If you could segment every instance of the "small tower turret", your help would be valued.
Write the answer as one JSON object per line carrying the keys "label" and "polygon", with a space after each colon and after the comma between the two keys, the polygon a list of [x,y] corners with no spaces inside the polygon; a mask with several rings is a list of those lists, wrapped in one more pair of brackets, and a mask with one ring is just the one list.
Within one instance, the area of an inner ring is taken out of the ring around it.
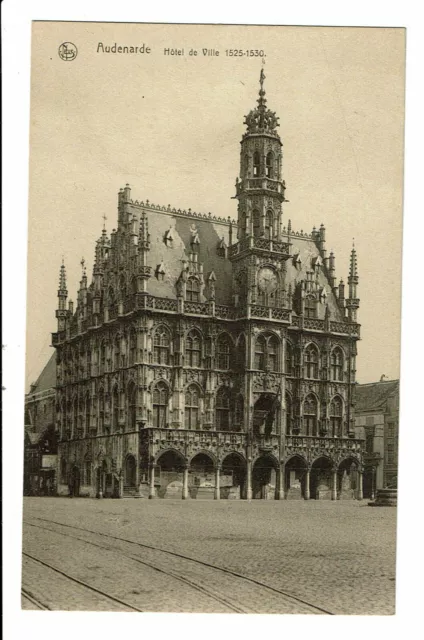
{"label": "small tower turret", "polygon": [[348,320],[351,322],[357,322],[357,311],[359,308],[360,301],[357,297],[357,287],[359,280],[357,265],[357,257],[354,242],[353,244],[350,259],[350,265],[348,281],[349,291],[349,296],[346,301],[346,305],[348,312]]}
{"label": "small tower turret", "polygon": [[56,311],[56,316],[58,324],[58,331],[63,331],[66,326],[66,319],[68,315],[68,312],[66,308],[66,304],[68,293],[66,286],[66,271],[63,259],[62,264],[60,268],[59,283],[58,294],[58,308]]}

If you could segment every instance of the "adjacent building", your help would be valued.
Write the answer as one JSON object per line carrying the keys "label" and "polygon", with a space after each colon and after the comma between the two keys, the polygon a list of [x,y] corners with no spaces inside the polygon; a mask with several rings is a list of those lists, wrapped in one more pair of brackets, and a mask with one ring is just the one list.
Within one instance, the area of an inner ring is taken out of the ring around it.
{"label": "adjacent building", "polygon": [[356,388],[355,424],[357,437],[363,438],[365,442],[364,465],[364,483],[363,488],[364,496],[368,498],[374,498],[377,489],[397,486],[399,407],[399,380],[385,380],[383,375],[380,381],[367,384],[358,384]]}
{"label": "adjacent building", "polygon": [[56,484],[57,449],[56,418],[56,353],[54,352],[35,383],[31,385],[29,393],[25,395],[24,456],[24,495],[54,495],[57,489]]}
{"label": "adjacent building", "polygon": [[68,298],[65,265],[60,268],[56,332],[52,337],[57,362],[56,417],[58,433],[58,492],[101,497],[132,495],[155,497],[250,499],[362,498],[363,441],[355,436],[354,401],[357,342],[360,336],[357,262],[355,247],[351,252],[347,286],[336,278],[336,257],[326,249],[326,230],[323,224],[310,232],[296,231],[282,213],[287,194],[283,173],[283,149],[277,115],[267,107],[262,70],[257,104],[245,118],[245,131],[241,139],[239,176],[236,182],[237,220],[135,200],[128,184],[118,193],[117,224],[109,235],[104,227],[95,245],[92,278],[83,267],[75,306]]}

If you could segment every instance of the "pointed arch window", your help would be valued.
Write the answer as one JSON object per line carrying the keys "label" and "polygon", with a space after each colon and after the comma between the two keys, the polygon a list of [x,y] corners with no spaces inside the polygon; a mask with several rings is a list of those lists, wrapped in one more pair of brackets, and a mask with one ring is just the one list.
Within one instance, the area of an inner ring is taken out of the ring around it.
{"label": "pointed arch window", "polygon": [[186,341],[186,365],[192,367],[199,367],[201,360],[201,340],[200,336],[196,330],[192,330],[188,335]]}
{"label": "pointed arch window", "polygon": [[200,401],[200,396],[198,387],[195,385],[190,385],[187,389],[185,393],[185,428],[191,430],[198,429],[199,425],[200,407],[199,409]]}
{"label": "pointed arch window", "polygon": [[265,352],[266,342],[264,336],[260,335],[256,340],[255,345],[255,369],[261,370],[265,370]]}
{"label": "pointed arch window", "polygon": [[122,337],[118,336],[115,338],[114,347],[114,368],[116,369],[120,368],[121,364],[121,338]]}
{"label": "pointed arch window", "polygon": [[103,374],[106,370],[106,354],[107,348],[106,344],[103,340],[100,347],[100,373]]}
{"label": "pointed arch window", "polygon": [[116,385],[113,390],[112,397],[112,429],[116,432],[119,428],[119,393],[118,388]]}
{"label": "pointed arch window", "polygon": [[244,422],[244,400],[242,395],[238,395],[235,408],[235,427],[239,430],[243,430]]}
{"label": "pointed arch window", "polygon": [[153,354],[154,362],[160,364],[164,364],[168,365],[170,362],[170,335],[168,329],[165,327],[160,327],[155,330],[153,344],[154,342]]}
{"label": "pointed arch window", "polygon": [[253,218],[253,235],[256,237],[260,235],[260,215],[259,211],[255,209],[252,214]]}
{"label": "pointed arch window", "polygon": [[217,349],[217,363],[218,369],[222,369],[226,370],[230,368],[231,342],[229,336],[224,334],[218,338]]}
{"label": "pointed arch window", "polygon": [[200,302],[200,284],[197,278],[193,277],[189,277],[187,281],[186,288],[186,300],[193,302]]}
{"label": "pointed arch window", "polygon": [[99,394],[99,398],[98,402],[99,404],[99,425],[100,433],[102,434],[104,433],[105,421],[105,405],[104,390],[100,388]]}
{"label": "pointed arch window", "polygon": [[218,391],[216,397],[216,429],[222,431],[226,431],[230,430],[230,394],[229,390],[225,387],[221,387]]}
{"label": "pointed arch window", "polygon": [[274,214],[272,210],[268,210],[266,213],[265,220],[265,238],[269,240],[273,239]]}
{"label": "pointed arch window", "polygon": [[342,437],[342,427],[343,405],[342,400],[339,396],[335,396],[331,402],[330,407],[330,421],[331,433],[333,437]]}
{"label": "pointed arch window", "polygon": [[275,336],[269,336],[267,343],[267,364],[268,368],[272,371],[278,371],[278,344],[277,340]]}
{"label": "pointed arch window", "polygon": [[310,343],[306,349],[304,354],[305,370],[305,377],[311,379],[318,379],[318,363],[319,357],[318,350],[316,346]]}
{"label": "pointed arch window", "polygon": [[129,364],[132,365],[136,363],[137,359],[137,333],[134,327],[133,326],[130,330],[129,337]]}
{"label": "pointed arch window", "polygon": [[255,151],[253,157],[253,176],[257,178],[260,174],[260,155],[258,151]]}
{"label": "pointed arch window", "polygon": [[163,382],[158,382],[153,391],[153,426],[157,428],[163,428],[167,426],[167,418],[168,400],[169,394],[167,385]]}
{"label": "pointed arch window", "polygon": [[274,177],[274,156],[273,152],[269,152],[266,157],[266,176],[269,178],[273,179]]}
{"label": "pointed arch window", "polygon": [[92,464],[90,458],[86,456],[84,460],[84,484],[90,486],[92,482],[92,474],[91,472],[92,468]]}
{"label": "pointed arch window", "polygon": [[331,379],[335,381],[342,381],[343,377],[344,359],[342,350],[340,347],[336,347],[331,354]]}
{"label": "pointed arch window", "polygon": [[86,434],[88,435],[90,429],[91,423],[91,400],[90,395],[91,394],[87,393],[85,403],[85,424]]}
{"label": "pointed arch window", "polygon": [[317,401],[314,395],[310,394],[306,398],[304,402],[303,412],[304,420],[304,424],[305,434],[308,436],[317,436]]}
{"label": "pointed arch window", "polygon": [[293,375],[293,371],[294,369],[293,364],[293,360],[294,354],[293,345],[288,341],[286,342],[285,359],[285,371],[286,375],[291,376]]}
{"label": "pointed arch window", "polygon": [[137,392],[135,383],[130,383],[128,390],[128,417],[130,430],[135,431],[136,429],[136,424],[137,402]]}
{"label": "pointed arch window", "polygon": [[293,411],[292,400],[290,394],[286,392],[285,396],[286,408],[286,435],[290,435],[292,431],[293,415]]}

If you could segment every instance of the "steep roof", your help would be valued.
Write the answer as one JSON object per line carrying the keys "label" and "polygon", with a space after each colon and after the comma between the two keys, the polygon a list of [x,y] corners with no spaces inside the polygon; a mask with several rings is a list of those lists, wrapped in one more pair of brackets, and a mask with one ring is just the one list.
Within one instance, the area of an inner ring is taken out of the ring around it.
{"label": "steep roof", "polygon": [[383,381],[365,384],[358,384],[356,387],[356,413],[362,412],[373,411],[380,409],[384,410],[388,398],[395,393],[399,393],[399,380],[392,380],[388,381]]}
{"label": "steep roof", "polygon": [[41,372],[39,376],[36,381],[31,387],[34,393],[38,393],[44,391],[54,388],[56,384],[56,351],[54,351],[47,363]]}

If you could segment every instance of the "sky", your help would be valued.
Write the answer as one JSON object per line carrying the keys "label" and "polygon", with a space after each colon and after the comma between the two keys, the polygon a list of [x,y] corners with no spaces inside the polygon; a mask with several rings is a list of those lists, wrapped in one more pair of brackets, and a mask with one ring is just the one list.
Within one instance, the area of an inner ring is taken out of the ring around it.
{"label": "sky", "polygon": [[[336,275],[346,281],[353,237],[358,255],[361,339],[358,347],[357,378],[360,383],[399,376],[402,220],[405,33],[403,29],[298,27],[260,27],[71,23],[34,23],[32,37],[27,316],[27,353],[26,386],[36,379],[51,353],[50,335],[56,328],[57,289],[62,255],[66,263],[69,297],[75,300],[84,256],[90,276],[95,242],[100,235],[105,216],[108,231],[117,226],[117,191],[128,182],[135,199],[236,218],[235,180],[239,172],[239,158],[244,116],[256,105],[261,57],[225,55],[229,49],[264,50],[267,105],[279,115],[284,157],[283,170],[288,201],[283,207],[283,224],[291,218],[293,230],[308,230],[324,222],[327,232],[327,247],[336,253]],[[99,41],[106,45],[148,46],[150,54],[109,54],[97,52]],[[67,40],[76,44],[79,53],[73,62],[64,62],[58,55],[58,46]],[[184,55],[164,55],[166,48],[184,49]],[[220,56],[203,56],[202,48],[219,50]],[[189,56],[190,48],[198,51],[198,56]]]}

